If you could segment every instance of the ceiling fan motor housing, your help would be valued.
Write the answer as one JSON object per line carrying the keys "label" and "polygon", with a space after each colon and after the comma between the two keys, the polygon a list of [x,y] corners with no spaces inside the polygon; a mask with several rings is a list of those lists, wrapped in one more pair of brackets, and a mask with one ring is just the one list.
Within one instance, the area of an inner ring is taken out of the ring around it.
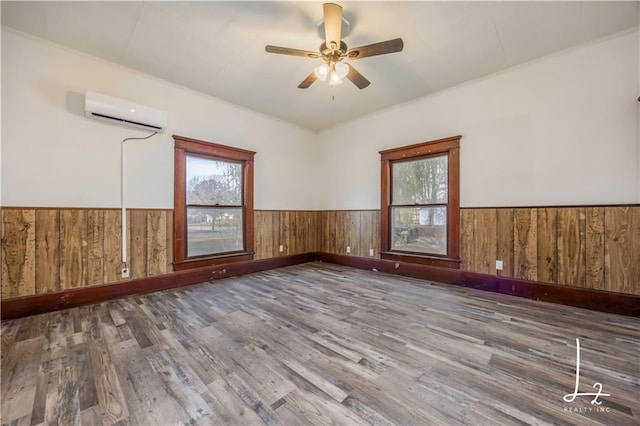
{"label": "ceiling fan motor housing", "polygon": [[341,40],[340,44],[340,48],[332,49],[326,45],[326,42],[323,42],[320,46],[319,51],[321,52],[323,59],[327,62],[331,61],[336,62],[341,60],[346,57],[346,53],[348,48],[345,42]]}

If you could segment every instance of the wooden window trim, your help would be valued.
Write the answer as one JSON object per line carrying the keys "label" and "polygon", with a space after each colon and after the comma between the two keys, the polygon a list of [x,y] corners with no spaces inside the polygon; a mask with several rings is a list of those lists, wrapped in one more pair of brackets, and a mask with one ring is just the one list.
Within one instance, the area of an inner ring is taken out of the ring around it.
{"label": "wooden window trim", "polygon": [[[238,148],[226,146],[181,136],[173,135],[175,143],[174,186],[174,270],[178,271],[226,263],[249,260],[254,259],[254,211],[253,198],[254,158],[255,152]],[[244,250],[236,252],[226,252],[218,255],[202,256],[187,258],[186,186],[186,155],[202,156],[215,160],[239,162],[243,163],[243,195],[244,199],[243,226]]]}
{"label": "wooden window trim", "polygon": [[[380,151],[381,159],[381,207],[380,230],[380,256],[383,259],[459,269],[460,264],[459,245],[460,223],[460,211],[459,144],[461,135]],[[393,162],[397,161],[415,159],[437,155],[440,154],[448,154],[448,182],[447,225],[447,255],[441,255],[392,251],[390,239],[392,179],[391,167]]]}

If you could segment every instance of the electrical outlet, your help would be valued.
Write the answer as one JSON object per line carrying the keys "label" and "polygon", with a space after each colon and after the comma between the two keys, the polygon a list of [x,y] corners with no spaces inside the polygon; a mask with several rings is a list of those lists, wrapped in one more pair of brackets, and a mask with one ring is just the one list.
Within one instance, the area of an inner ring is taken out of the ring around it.
{"label": "electrical outlet", "polygon": [[347,254],[351,253],[351,249],[350,246],[347,246],[346,248],[346,252]]}
{"label": "electrical outlet", "polygon": [[496,260],[496,270],[503,270],[503,261],[501,260]]}
{"label": "electrical outlet", "polygon": [[282,252],[280,253],[284,252],[284,247],[285,246],[281,245],[279,247],[279,252]]}
{"label": "electrical outlet", "polygon": [[369,254],[372,258],[374,255],[374,250],[372,249],[369,250]]}
{"label": "electrical outlet", "polygon": [[129,269],[127,268],[122,268],[121,273],[122,278],[129,278],[130,274]]}

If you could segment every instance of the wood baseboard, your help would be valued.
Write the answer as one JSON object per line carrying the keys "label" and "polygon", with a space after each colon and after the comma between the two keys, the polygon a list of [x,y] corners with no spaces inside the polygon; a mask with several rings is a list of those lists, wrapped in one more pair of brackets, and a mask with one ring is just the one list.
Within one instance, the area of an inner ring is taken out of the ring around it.
{"label": "wood baseboard", "polygon": [[325,253],[317,253],[317,260],[362,269],[372,270],[438,282],[452,284],[482,290],[582,308],[627,316],[640,317],[640,296],[616,293],[604,291],[530,281],[431,266],[372,258],[366,258]]}
{"label": "wood baseboard", "polygon": [[4,320],[17,318],[97,303],[120,298],[154,292],[179,287],[212,281],[219,279],[309,262],[315,261],[316,253],[311,252],[302,254],[265,259],[245,261],[218,265],[144,278],[136,279],[110,284],[92,286],[51,293],[14,298],[1,301],[0,317]]}
{"label": "wood baseboard", "polygon": [[368,270],[372,270],[499,293],[543,301],[627,316],[640,317],[640,296],[622,294],[603,291],[529,281],[425,265],[379,259],[324,253],[309,253],[232,263],[115,283],[81,288],[58,292],[14,298],[2,301],[0,316],[3,320],[17,318],[76,307],[179,287],[207,282],[223,278],[310,262],[316,260]]}

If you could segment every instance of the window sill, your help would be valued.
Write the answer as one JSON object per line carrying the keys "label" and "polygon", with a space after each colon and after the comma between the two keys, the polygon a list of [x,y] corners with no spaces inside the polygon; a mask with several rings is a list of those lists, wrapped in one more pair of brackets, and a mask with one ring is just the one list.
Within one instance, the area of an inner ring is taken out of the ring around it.
{"label": "window sill", "polygon": [[180,271],[204,267],[250,260],[253,260],[255,252],[240,252],[238,253],[233,253],[214,256],[197,258],[178,261],[174,261],[173,265],[174,267],[174,271]]}
{"label": "window sill", "polygon": [[380,258],[385,260],[400,261],[410,263],[414,263],[432,266],[455,269],[459,269],[461,261],[460,259],[451,258],[410,253],[392,252],[387,251],[385,252],[380,252]]}

